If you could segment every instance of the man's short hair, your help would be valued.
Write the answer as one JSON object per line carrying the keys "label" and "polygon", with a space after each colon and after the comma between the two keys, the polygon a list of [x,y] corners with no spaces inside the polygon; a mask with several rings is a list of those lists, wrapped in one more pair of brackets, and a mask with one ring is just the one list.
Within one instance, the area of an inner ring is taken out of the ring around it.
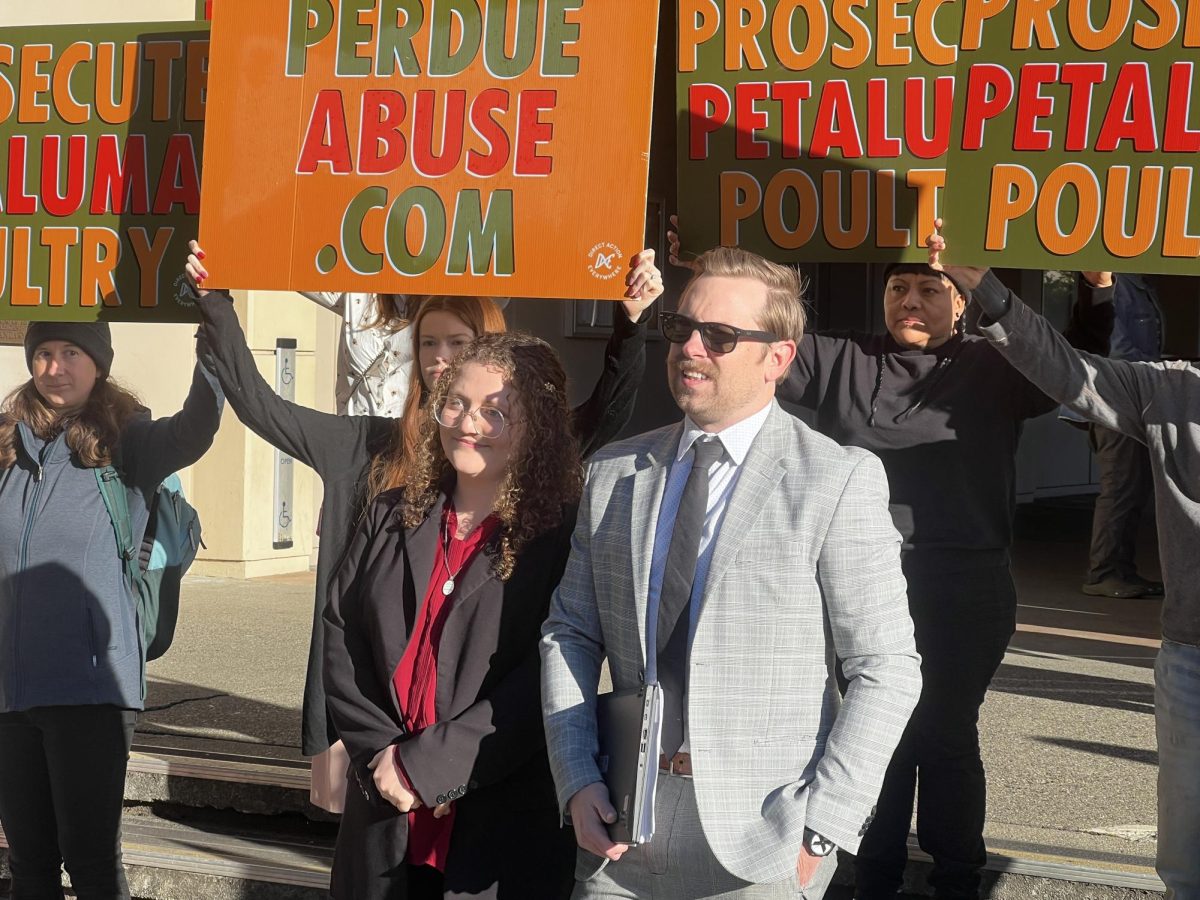
{"label": "man's short hair", "polygon": [[766,300],[759,321],[762,330],[773,332],[783,340],[791,339],[799,344],[803,337],[806,321],[802,280],[798,271],[790,267],[774,263],[754,253],[735,247],[717,247],[700,255],[694,262],[693,275],[684,291],[684,298],[694,282],[703,277],[747,278],[759,281],[767,288]]}

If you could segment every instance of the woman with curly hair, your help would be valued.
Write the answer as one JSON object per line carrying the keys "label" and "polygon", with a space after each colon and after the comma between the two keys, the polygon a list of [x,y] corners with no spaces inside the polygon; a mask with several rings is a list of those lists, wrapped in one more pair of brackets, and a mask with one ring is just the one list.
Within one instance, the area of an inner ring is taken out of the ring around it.
{"label": "woman with curly hair", "polygon": [[[358,790],[349,790],[333,867],[332,894],[339,898],[519,897],[528,900],[568,897],[573,880],[573,833],[561,828],[540,716],[538,646],[541,626],[566,562],[583,476],[578,443],[571,430],[563,367],[552,347],[531,335],[482,334],[458,354],[433,387],[406,487],[383,492],[374,500],[331,587],[325,618],[325,683],[332,719],[349,752]],[[405,848],[404,865],[395,868],[393,847]]]}
{"label": "woman with curly hair", "polygon": [[[198,291],[203,334],[211,351],[209,362],[239,419],[262,439],[315,471],[323,485],[322,537],[318,550],[314,617],[302,711],[302,753],[313,758],[313,803],[340,813],[346,767],[328,718],[321,674],[321,622],[331,578],[371,497],[402,484],[417,441],[422,406],[432,386],[455,355],[479,334],[506,330],[504,314],[492,299],[472,296],[410,296],[413,365],[403,412],[395,419],[380,415],[332,415],[283,400],[261,375],[227,291],[206,291],[205,253],[193,240],[185,271]],[[653,250],[646,249],[631,259],[621,311],[614,315],[613,334],[605,349],[603,369],[588,400],[574,409],[568,419],[585,457],[614,438],[630,418],[645,365],[645,338],[649,307],[663,291],[662,275],[655,266]]]}

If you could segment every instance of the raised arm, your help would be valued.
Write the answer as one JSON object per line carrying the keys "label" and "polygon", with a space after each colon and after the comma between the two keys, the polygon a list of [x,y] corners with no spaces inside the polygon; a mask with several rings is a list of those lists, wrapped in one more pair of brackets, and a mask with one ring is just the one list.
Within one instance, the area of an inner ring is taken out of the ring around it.
{"label": "raised arm", "polygon": [[845,339],[806,332],[803,338],[797,345],[796,357],[784,380],[777,388],[778,400],[816,411],[823,399],[824,387],[820,359],[823,351],[837,353],[841,348],[832,345]]}
{"label": "raised arm", "polygon": [[222,386],[230,405],[244,424],[270,444],[314,469],[324,478],[328,472],[353,464],[363,465],[368,458],[372,434],[387,426],[373,417],[332,415],[304,407],[279,397],[263,377],[248,346],[229,295],[214,290],[199,298],[197,304],[203,319],[202,329],[209,348],[208,364]]}
{"label": "raised arm", "polygon": [[662,276],[654,263],[655,251],[647,249],[635,256],[626,277],[626,298],[614,315],[613,333],[605,348],[604,367],[590,397],[573,411],[573,428],[584,459],[615,438],[630,419],[636,402],[637,391],[645,372],[646,324],[652,316],[652,304],[663,292]]}
{"label": "raised arm", "polygon": [[123,464],[130,478],[144,489],[157,485],[168,475],[198,461],[210,447],[219,427],[223,400],[220,390],[198,363],[194,369],[192,384],[181,410],[172,416],[158,419],[136,418],[128,424],[122,437]]}
{"label": "raised arm", "polygon": [[1148,363],[1130,363],[1078,351],[1041,316],[1032,311],[988,271],[973,292],[987,314],[980,324],[980,331],[1009,362],[1044,393],[1091,421],[1145,441],[1146,437],[1143,412],[1153,399],[1156,381],[1161,375],[1161,366]]}
{"label": "raised arm", "polygon": [[[1072,305],[1070,320],[1062,335],[1069,344],[1079,350],[1106,355],[1113,324],[1113,281],[1110,273],[1088,273],[1096,282],[1085,277],[1081,278],[1076,300]],[[1014,406],[1020,416],[1030,418],[1044,414],[1060,406],[1059,401],[1014,367],[1008,370],[1016,402]],[[983,333],[983,325],[991,322],[984,304],[989,302],[986,297],[975,302],[982,314],[976,325],[976,331]],[[972,296],[979,294],[977,287]]]}
{"label": "raised arm", "polygon": [[[988,269],[945,265],[941,258],[946,249],[945,237],[936,231],[927,239],[932,267],[944,269],[973,293],[984,314],[978,329],[999,353],[1041,392],[1093,422],[1146,442],[1143,413],[1153,400],[1156,382],[1162,377],[1162,364],[1132,363],[1078,351],[1041,316],[1032,311]],[[1083,273],[1093,285],[1111,281],[1111,273]],[[1109,287],[1105,293],[1093,292],[1093,301],[1111,303],[1112,291]],[[940,230],[941,219],[934,224]]]}
{"label": "raised arm", "polygon": [[202,317],[202,334],[208,350],[204,363],[217,378],[235,412],[244,424],[267,442],[313,469],[324,479],[330,472],[352,466],[365,467],[371,458],[372,449],[389,434],[393,424],[390,420],[364,416],[338,416],[315,411],[280,398],[259,372],[227,291],[207,291],[202,286],[208,275],[203,262],[204,252],[195,241],[191,241],[185,270],[198,298],[197,305]]}
{"label": "raised arm", "polygon": [[877,798],[887,766],[921,692],[920,660],[915,648],[912,622],[908,611],[906,582],[900,566],[900,538],[889,515],[887,478],[878,458],[864,451],[855,451],[860,457],[845,484],[826,536],[818,563],[818,574],[834,645],[848,683],[841,710],[831,730],[809,794],[807,825],[842,848],[855,853],[866,821]]}
{"label": "raised arm", "polygon": [[344,316],[346,308],[346,294],[342,292],[312,292],[298,291],[299,295],[331,311]]}

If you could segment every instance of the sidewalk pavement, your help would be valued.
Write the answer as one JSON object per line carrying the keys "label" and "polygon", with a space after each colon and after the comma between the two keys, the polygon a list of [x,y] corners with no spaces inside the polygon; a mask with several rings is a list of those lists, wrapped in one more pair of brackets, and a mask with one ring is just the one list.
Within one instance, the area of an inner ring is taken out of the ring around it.
{"label": "sidewalk pavement", "polygon": [[[1027,522],[1014,553],[1020,605],[1018,630],[984,707],[980,724],[989,784],[988,842],[990,851],[1026,858],[1060,858],[1101,868],[1147,871],[1154,857],[1156,756],[1153,711],[1153,660],[1157,649],[1159,601],[1088,598],[1078,592],[1086,561],[1086,522],[1068,510],[1065,516]],[[138,723],[139,738],[192,748],[299,758],[299,715],[312,614],[313,580],[306,575],[246,580],[187,578],[176,641],[170,653],[149,666],[150,693],[147,710]],[[1157,567],[1148,561],[1142,572],[1155,576]]]}

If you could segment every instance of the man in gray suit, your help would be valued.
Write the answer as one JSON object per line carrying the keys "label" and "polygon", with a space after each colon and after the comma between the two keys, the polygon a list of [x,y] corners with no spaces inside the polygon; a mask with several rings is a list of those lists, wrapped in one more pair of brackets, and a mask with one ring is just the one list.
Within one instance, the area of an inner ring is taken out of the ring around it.
{"label": "man in gray suit", "polygon": [[[900,540],[889,515],[886,477],[878,459],[862,449],[840,447],[783,411],[774,400],[775,385],[787,374],[805,325],[797,273],[736,248],[721,248],[702,255],[676,314],[663,313],[671,391],[686,417],[683,422],[603,449],[591,464],[569,562],[543,631],[543,703],[549,754],[561,803],[581,845],[575,898],[773,898],[822,896],[836,865],[834,847],[854,852],[866,830],[888,763],[920,691],[920,674],[899,560]],[[665,712],[652,841],[635,848],[613,843],[604,825],[616,819],[597,761],[596,699],[602,662],[607,657],[615,690],[634,688],[646,677],[663,686]],[[840,703],[833,672],[838,657],[850,685]]]}

